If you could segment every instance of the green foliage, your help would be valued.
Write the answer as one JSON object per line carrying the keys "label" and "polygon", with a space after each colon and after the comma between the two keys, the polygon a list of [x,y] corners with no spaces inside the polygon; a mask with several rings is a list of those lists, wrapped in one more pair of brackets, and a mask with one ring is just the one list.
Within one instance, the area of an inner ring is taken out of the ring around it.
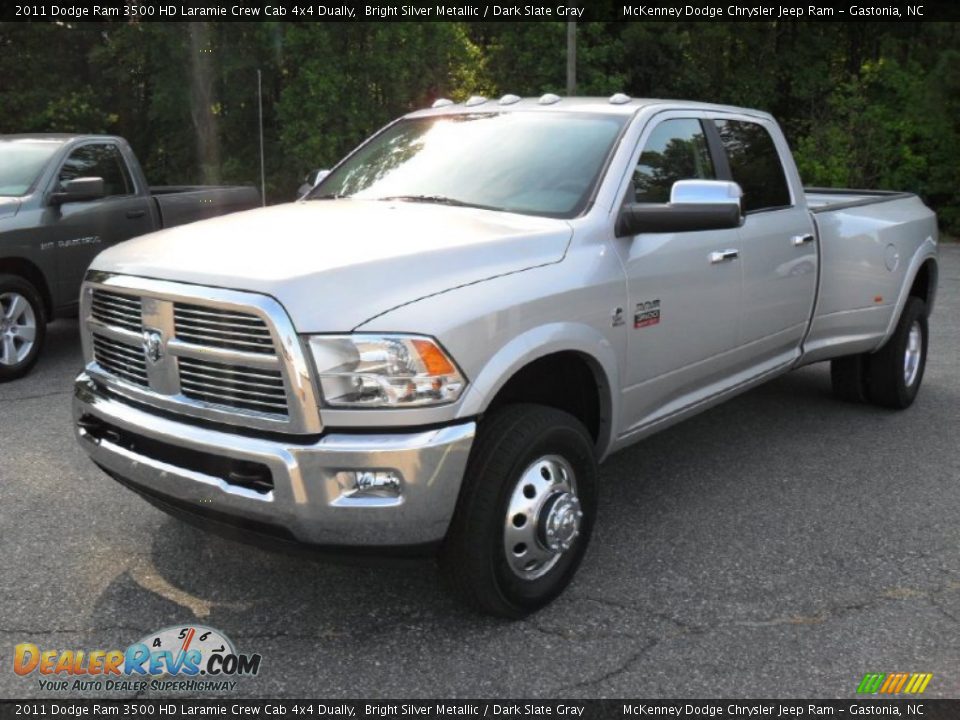
{"label": "green foliage", "polygon": [[[905,66],[892,59],[864,62],[859,74],[838,85],[826,101],[826,111],[831,121],[814,125],[808,134],[800,139],[795,154],[802,175],[807,182],[816,185],[872,188],[881,187],[912,190],[940,207],[944,228],[956,231],[960,217],[960,138],[955,113],[949,107],[957,102],[942,93],[942,77],[933,73],[926,76],[917,64],[912,62]],[[943,58],[948,63],[958,60],[955,52]]]}
{"label": "green foliage", "polygon": [[[129,138],[153,184],[202,182],[259,183],[257,69],[262,72],[265,155],[268,197],[275,202],[289,200],[306,171],[330,166],[373,131],[403,113],[445,96],[460,100],[472,95],[565,93],[567,23],[49,23],[0,23],[0,132],[76,131],[117,133]],[[604,96],[621,90],[637,97],[684,98],[735,104],[769,110],[782,122],[806,184],[890,188],[918,192],[937,209],[945,230],[960,232],[960,46],[956,23],[712,22],[580,23],[577,25],[578,93]]]}
{"label": "green foliage", "polygon": [[85,87],[78,90],[73,90],[61,96],[50,99],[37,117],[37,123],[51,131],[70,131],[78,127],[90,128],[89,132],[106,133],[117,121],[118,117],[116,113],[107,113],[98,107],[97,97],[92,88]]}
{"label": "green foliage", "polygon": [[290,26],[285,35],[286,60],[281,68],[287,80],[279,98],[278,118],[282,127],[280,139],[302,170],[330,166],[372,132],[401,114],[429,104],[438,97],[465,94],[469,88],[463,85],[474,81],[472,70],[478,56],[459,24],[449,23],[399,24],[349,23],[315,23]]}

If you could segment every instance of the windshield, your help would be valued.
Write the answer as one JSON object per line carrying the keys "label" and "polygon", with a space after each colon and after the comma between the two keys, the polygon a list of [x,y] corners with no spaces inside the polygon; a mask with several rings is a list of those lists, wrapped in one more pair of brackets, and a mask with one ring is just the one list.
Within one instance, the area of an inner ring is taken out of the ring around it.
{"label": "windshield", "polygon": [[48,161],[60,146],[59,142],[21,140],[0,140],[0,196],[21,196],[26,194],[34,184]]}
{"label": "windshield", "polygon": [[463,114],[402,120],[387,128],[340,165],[310,194],[312,198],[352,197],[362,199],[396,199],[470,206],[553,217],[574,217],[584,209],[608,155],[626,119],[622,116],[557,112],[553,111]]}

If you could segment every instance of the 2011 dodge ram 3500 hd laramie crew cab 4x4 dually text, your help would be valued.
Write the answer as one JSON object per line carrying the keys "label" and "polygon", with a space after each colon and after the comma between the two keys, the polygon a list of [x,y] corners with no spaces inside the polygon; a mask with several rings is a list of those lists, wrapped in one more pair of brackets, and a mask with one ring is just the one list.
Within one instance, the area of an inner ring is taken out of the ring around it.
{"label": "2011 dodge ram 3500 hd laramie crew cab 4x4 dually text", "polygon": [[168,511],[250,540],[266,536],[331,548],[389,549],[438,546],[442,569],[462,596],[485,611],[515,618],[546,604],[570,582],[590,537],[597,504],[597,464],[613,451],[799,365],[830,359],[837,394],[895,409],[910,406],[922,381],[937,274],[937,228],[934,214],[914,195],[888,192],[804,190],[783,135],[770,115],[748,109],[673,101],[547,97],[468,100],[411,113],[367,140],[298,202],[155,233],[106,250],[95,259],[82,289],[81,311],[86,367],[75,385],[74,412],[79,443],[104,471]]}
{"label": "2011 dodge ram 3500 hd laramie crew cab 4x4 dually text", "polygon": [[103,248],[151,231],[258,206],[261,197],[254,187],[182,186],[149,187],[129,145],[117,136],[39,134],[31,135],[0,135],[0,383],[26,375],[41,353],[47,321],[76,313],[81,282],[91,261]]}

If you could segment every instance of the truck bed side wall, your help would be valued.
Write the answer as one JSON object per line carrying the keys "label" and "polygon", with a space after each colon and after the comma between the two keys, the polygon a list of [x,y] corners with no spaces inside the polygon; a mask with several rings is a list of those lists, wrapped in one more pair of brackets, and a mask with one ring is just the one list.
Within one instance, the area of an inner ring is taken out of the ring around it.
{"label": "truck bed side wall", "polygon": [[814,213],[819,237],[821,260],[820,288],[811,328],[804,345],[804,364],[843,355],[876,350],[885,340],[906,300],[913,278],[924,261],[936,255],[937,226],[935,216],[916,196],[906,196],[894,200]]}
{"label": "truck bed side wall", "polygon": [[158,188],[156,193],[151,189],[161,220],[161,226],[165,228],[182,225],[200,220],[254,208],[260,205],[259,193],[252,187],[210,187],[201,189],[189,189],[185,191],[175,188]]}

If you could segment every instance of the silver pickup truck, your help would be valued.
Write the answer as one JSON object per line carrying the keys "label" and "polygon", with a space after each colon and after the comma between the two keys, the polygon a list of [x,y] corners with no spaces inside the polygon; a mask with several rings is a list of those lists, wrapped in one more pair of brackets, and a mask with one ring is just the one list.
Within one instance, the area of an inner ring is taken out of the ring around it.
{"label": "silver pickup truck", "polygon": [[86,367],[75,384],[74,414],[79,442],[101,469],[163,509],[247,541],[270,540],[375,552],[436,548],[451,586],[482,611],[518,618],[548,603],[570,582],[590,538],[597,506],[598,462],[629,444],[798,366],[830,359],[837,395],[900,410],[912,404],[922,380],[938,269],[936,216],[908,193],[803,189],[787,144],[771,115],[747,109],[674,101],[635,100],[619,94],[609,98],[473,98],[408,114],[364,142],[300,201],[155,233],[109,249],[96,257],[82,290],[81,311]]}

